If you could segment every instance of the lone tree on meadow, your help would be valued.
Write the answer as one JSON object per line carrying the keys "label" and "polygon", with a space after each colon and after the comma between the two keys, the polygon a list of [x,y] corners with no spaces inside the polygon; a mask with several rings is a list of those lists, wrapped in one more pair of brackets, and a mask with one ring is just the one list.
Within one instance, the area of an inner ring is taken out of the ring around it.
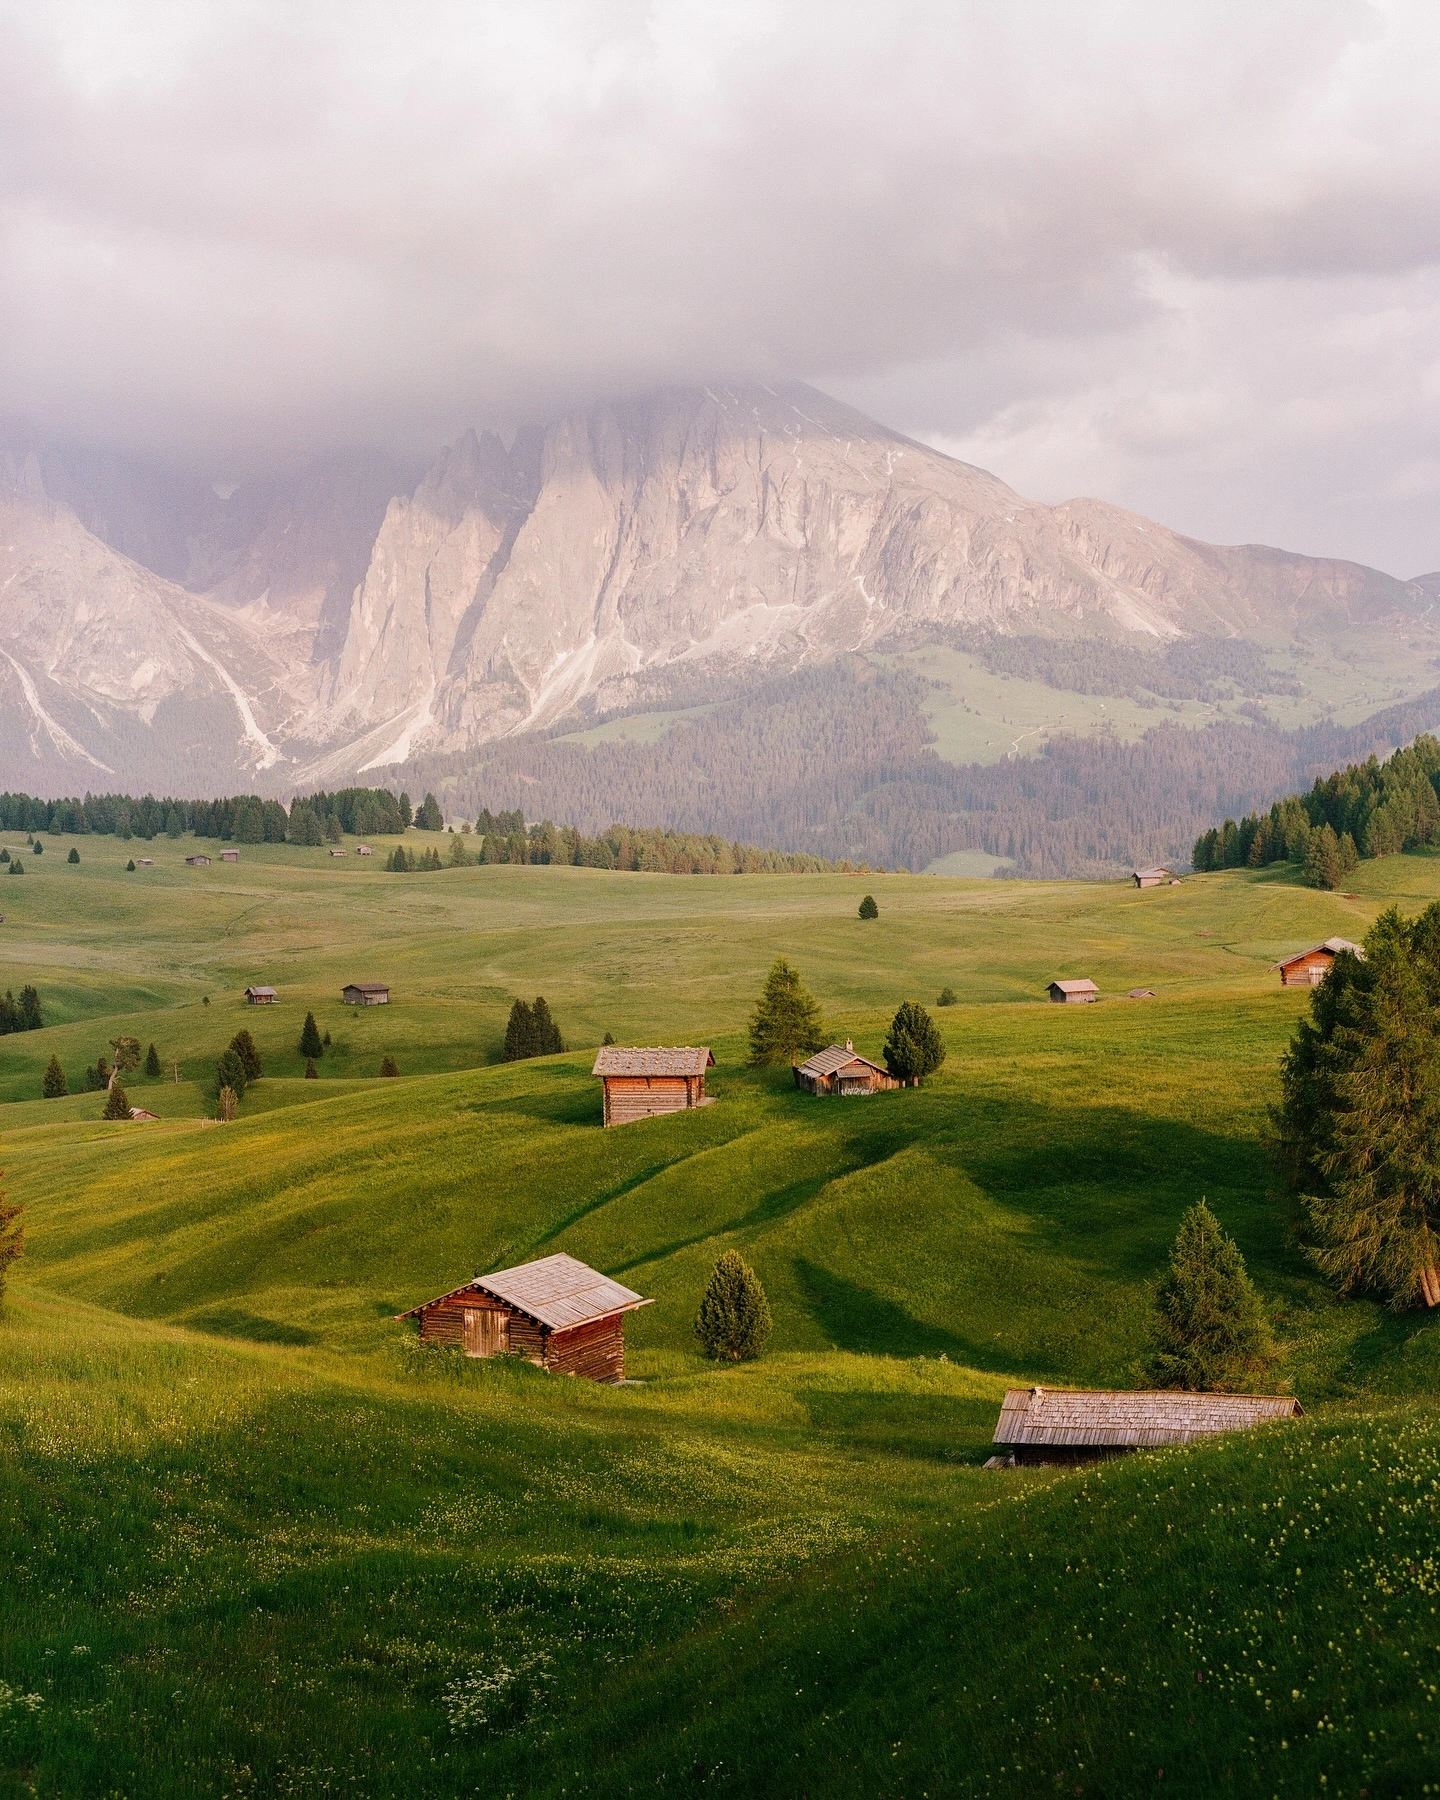
{"label": "lone tree on meadow", "polygon": [[1241,1253],[1202,1199],[1185,1214],[1171,1252],[1169,1268],[1155,1286],[1151,1327],[1151,1354],[1146,1371],[1156,1386],[1202,1391],[1242,1389],[1251,1384],[1273,1355],[1273,1344],[1261,1301],[1248,1276]]}
{"label": "lone tree on meadow", "polygon": [[792,1063],[824,1047],[825,1034],[819,1006],[798,975],[783,957],[777,957],[768,975],[750,1023],[750,1067]]}
{"label": "lone tree on meadow", "polygon": [[67,861],[70,865],[78,865],[81,859],[77,847],[72,846],[68,854]]}
{"label": "lone tree on meadow", "polygon": [[[18,1222],[23,1209],[9,1201],[4,1188],[0,1185],[0,1298],[4,1293],[7,1273],[11,1264],[23,1254],[23,1228]],[[0,1171],[0,1181],[4,1172]]]}
{"label": "lone tree on meadow", "polygon": [[926,1009],[918,1003],[906,1000],[893,1017],[883,1051],[888,1072],[893,1077],[915,1087],[943,1064],[947,1052],[943,1037]]}
{"label": "lone tree on meadow", "polygon": [[773,1327],[768,1302],[758,1276],[733,1248],[724,1252],[714,1266],[695,1322],[694,1332],[705,1354],[716,1360],[750,1361],[760,1355]]}
{"label": "lone tree on meadow", "polygon": [[68,1081],[58,1059],[58,1055],[52,1053],[42,1079],[42,1092],[45,1099],[67,1096],[69,1092]]}
{"label": "lone tree on meadow", "polygon": [[237,1102],[243,1099],[248,1082],[244,1064],[239,1055],[233,1048],[227,1048],[218,1061],[216,1069],[216,1081],[217,1091],[228,1088],[233,1091]]}
{"label": "lone tree on meadow", "polygon": [[228,1048],[238,1056],[245,1071],[245,1079],[247,1084],[260,1079],[263,1073],[260,1055],[248,1028],[242,1028],[232,1040]]}
{"label": "lone tree on meadow", "polygon": [[879,918],[879,909],[877,903],[872,895],[866,894],[861,900],[858,910],[858,917],[862,920],[873,920]]}
{"label": "lone tree on meadow", "polygon": [[111,1047],[114,1052],[114,1069],[117,1075],[133,1074],[141,1065],[141,1052],[138,1038],[123,1036],[111,1041]]}
{"label": "lone tree on meadow", "polygon": [[380,1066],[380,1077],[398,1077],[400,1072],[396,1061],[393,1056],[387,1054],[382,1059]]}
{"label": "lone tree on meadow", "polygon": [[299,1043],[299,1053],[309,1059],[315,1059],[323,1056],[323,1044],[313,1012],[307,1011]]}
{"label": "lone tree on meadow", "polygon": [[152,1041],[148,1048],[144,1065],[144,1072],[147,1078],[154,1079],[159,1079],[162,1073],[162,1069],[156,1045]]}
{"label": "lone tree on meadow", "polygon": [[565,1046],[558,1027],[543,996],[537,996],[532,1006],[518,999],[513,1003],[506,1030],[503,1057],[507,1062],[563,1053]]}
{"label": "lone tree on meadow", "polygon": [[111,1083],[107,1092],[107,1098],[102,1113],[102,1119],[109,1121],[128,1121],[130,1117],[130,1104],[127,1094],[117,1077]]}
{"label": "lone tree on meadow", "polygon": [[1307,1248],[1313,1260],[1341,1292],[1372,1292],[1396,1309],[1440,1303],[1440,1007],[1440,903],[1407,922],[1393,906],[1376,920],[1364,942],[1365,960],[1343,951],[1311,996],[1310,1017],[1300,1021],[1282,1063],[1282,1099],[1271,1115],[1279,1157],[1305,1211]]}

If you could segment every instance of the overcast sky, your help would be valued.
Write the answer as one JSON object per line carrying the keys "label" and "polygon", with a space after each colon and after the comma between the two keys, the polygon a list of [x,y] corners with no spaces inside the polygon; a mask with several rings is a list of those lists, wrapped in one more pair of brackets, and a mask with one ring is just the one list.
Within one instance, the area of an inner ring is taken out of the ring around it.
{"label": "overcast sky", "polygon": [[0,413],[43,433],[158,452],[224,480],[311,450],[369,442],[426,450],[462,428],[668,380],[802,376],[1046,499],[1099,494],[1204,537],[1355,556],[1405,576],[1440,566],[1440,7],[1318,0],[905,4],[480,0],[0,2]]}

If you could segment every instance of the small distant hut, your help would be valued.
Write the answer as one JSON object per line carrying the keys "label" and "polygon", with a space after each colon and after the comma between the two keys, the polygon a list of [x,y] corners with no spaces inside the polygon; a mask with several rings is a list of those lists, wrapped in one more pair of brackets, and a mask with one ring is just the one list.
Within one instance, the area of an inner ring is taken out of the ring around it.
{"label": "small distant hut", "polygon": [[343,848],[331,848],[329,853],[332,858],[343,858],[346,854]]}
{"label": "small distant hut", "polygon": [[1129,990],[1126,996],[1133,1000],[1142,1000],[1156,997],[1155,990],[1141,987]]}
{"label": "small distant hut", "polygon": [[371,982],[349,983],[342,989],[342,997],[344,1004],[356,1006],[367,1006],[389,1004],[390,992],[387,984]]}
{"label": "small distant hut", "polygon": [[1118,1455],[1135,1449],[1186,1445],[1199,1438],[1250,1428],[1270,1421],[1302,1417],[1302,1407],[1293,1396],[1220,1394],[1171,1391],[1148,1392],[1057,1390],[1036,1387],[1006,1391],[993,1441],[998,1453],[993,1465],[1073,1462]]}
{"label": "small distant hut", "polygon": [[362,844],[357,847],[356,854],[361,857],[368,857],[372,855],[372,850],[370,846]]}
{"label": "small distant hut", "polygon": [[1132,879],[1136,889],[1143,889],[1171,883],[1173,879],[1172,872],[1168,869],[1160,867],[1132,870]]}
{"label": "small distant hut", "polygon": [[148,1110],[140,1107],[131,1107],[130,1112],[130,1119],[135,1122],[158,1122],[159,1116]]}
{"label": "small distant hut", "polygon": [[153,866],[153,858],[147,857],[142,857],[137,859],[137,865],[140,867],[149,867]]}
{"label": "small distant hut", "polygon": [[192,867],[209,867],[212,860],[207,854],[193,854],[185,858],[186,865]]}
{"label": "small distant hut", "polygon": [[237,863],[239,859],[239,851],[234,849],[227,849],[221,851],[221,860],[226,863]]}
{"label": "small distant hut", "polygon": [[1364,961],[1366,953],[1361,946],[1339,937],[1334,937],[1271,966],[1279,969],[1282,986],[1318,986],[1328,973],[1338,955],[1346,950]]}
{"label": "small distant hut", "polygon": [[602,1081],[604,1127],[609,1127],[713,1103],[705,1092],[705,1071],[715,1063],[709,1047],[626,1047],[611,1045],[599,1049],[592,1073]]}
{"label": "small distant hut", "polygon": [[422,1343],[463,1349],[467,1356],[519,1355],[550,1371],[607,1382],[624,1380],[623,1315],[653,1302],[564,1253],[480,1277],[396,1317],[417,1320]]}
{"label": "small distant hut", "polygon": [[884,1067],[854,1052],[852,1042],[847,1039],[844,1045],[833,1045],[817,1053],[792,1071],[796,1086],[810,1094],[832,1096],[861,1096],[899,1087],[900,1083]]}
{"label": "small distant hut", "polygon": [[1050,1002],[1060,1004],[1082,1004],[1093,1003],[1099,999],[1099,991],[1094,982],[1087,978],[1071,980],[1055,980],[1050,983],[1047,990]]}
{"label": "small distant hut", "polygon": [[272,1005],[276,1003],[278,998],[277,992],[273,987],[265,986],[250,986],[244,991],[247,1003],[253,1006]]}

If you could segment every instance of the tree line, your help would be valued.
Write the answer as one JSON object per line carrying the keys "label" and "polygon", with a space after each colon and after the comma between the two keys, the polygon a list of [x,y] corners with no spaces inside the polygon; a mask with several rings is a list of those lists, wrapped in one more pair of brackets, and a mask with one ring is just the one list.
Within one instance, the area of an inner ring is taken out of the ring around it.
{"label": "tree line", "polygon": [[22,793],[0,793],[0,829],[36,833],[109,836],[147,841],[162,836],[178,838],[185,834],[251,844],[287,842],[312,845],[339,840],[342,835],[396,834],[408,828],[413,818],[409,796],[372,788],[350,788],[331,793],[321,792],[297,798],[289,811],[277,800],[248,795],[206,800],[115,794],[48,800]]}

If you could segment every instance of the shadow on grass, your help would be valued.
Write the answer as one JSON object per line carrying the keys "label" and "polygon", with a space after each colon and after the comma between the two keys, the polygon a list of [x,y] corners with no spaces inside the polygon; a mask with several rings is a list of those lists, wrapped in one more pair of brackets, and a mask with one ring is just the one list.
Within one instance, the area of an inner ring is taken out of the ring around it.
{"label": "shadow on grass", "polygon": [[214,1336],[258,1343],[291,1346],[309,1345],[317,1341],[315,1333],[292,1324],[267,1319],[235,1307],[216,1307],[192,1316],[182,1322],[189,1328]]}
{"label": "shadow on grass", "polygon": [[799,1288],[817,1325],[836,1348],[858,1353],[906,1357],[943,1355],[970,1368],[1006,1373],[1014,1359],[935,1325],[916,1319],[899,1304],[800,1257],[793,1264]]}

